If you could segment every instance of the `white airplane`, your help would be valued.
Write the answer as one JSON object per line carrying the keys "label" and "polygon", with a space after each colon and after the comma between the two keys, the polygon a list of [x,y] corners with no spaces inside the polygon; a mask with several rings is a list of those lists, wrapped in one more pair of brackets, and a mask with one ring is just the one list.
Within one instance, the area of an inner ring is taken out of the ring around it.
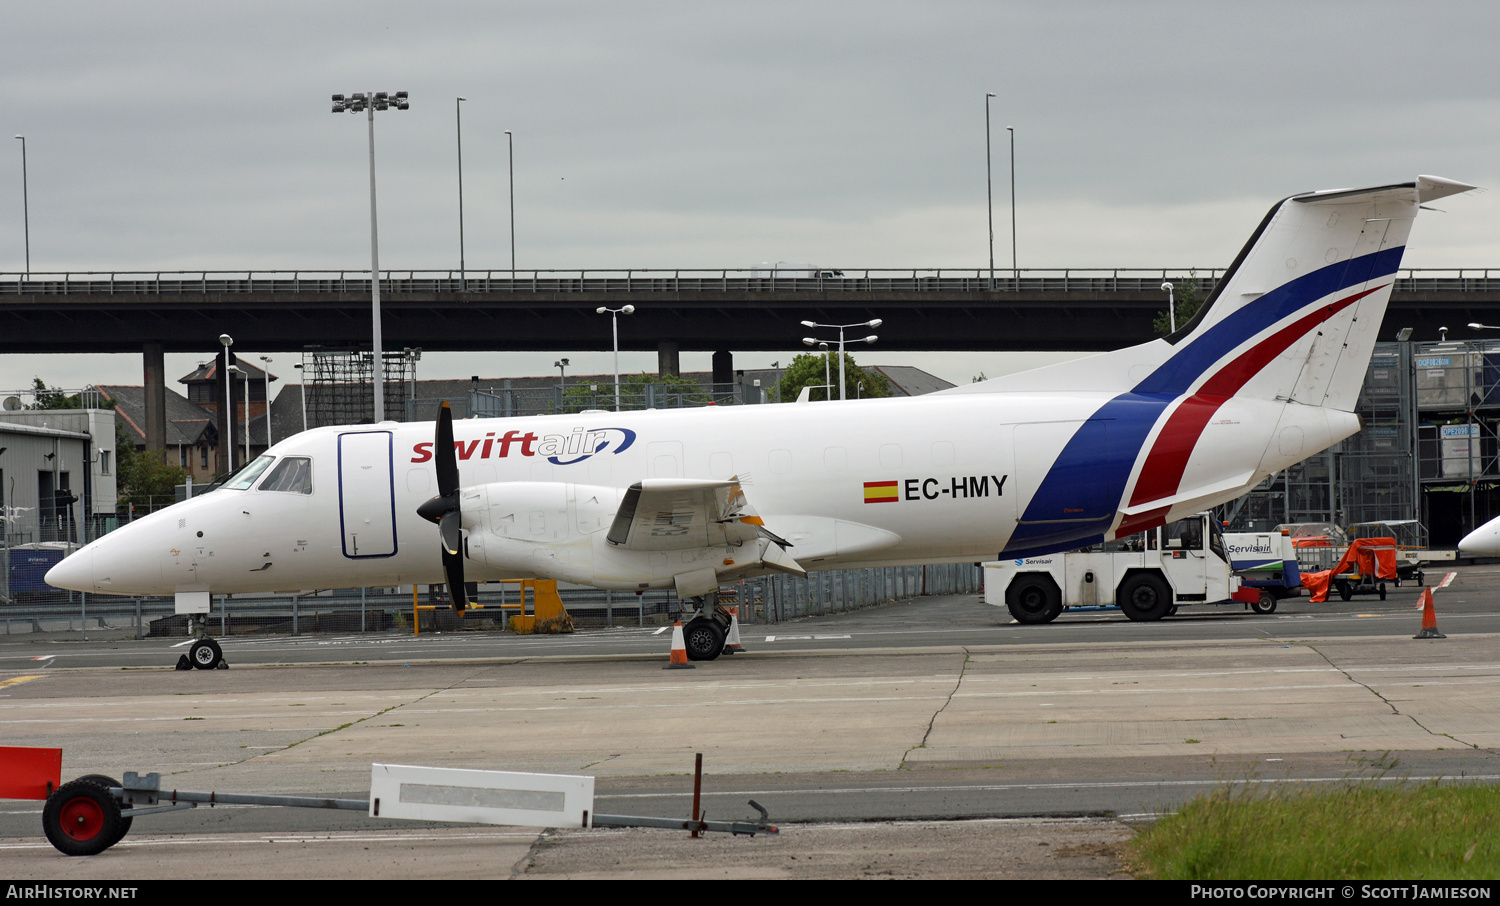
{"label": "white airplane", "polygon": [[1461,553],[1477,556],[1492,557],[1500,557],[1500,516],[1473,530],[1459,542],[1458,548]]}
{"label": "white airplane", "polygon": [[[210,494],[169,507],[89,544],[50,570],[46,581],[57,587],[103,594],[176,595],[180,612],[206,612],[211,594],[443,582],[460,591],[465,581],[538,576],[614,589],[674,588],[682,600],[698,599],[739,578],[780,572],[1029,557],[1137,533],[1234,499],[1274,473],[1359,431],[1356,402],[1412,223],[1421,204],[1473,187],[1424,175],[1404,184],[1294,195],[1273,206],[1197,316],[1166,339],[915,398],[453,421],[445,408],[438,423],[322,427],[282,440]],[[710,659],[722,650],[726,622],[719,608],[701,605],[686,631],[691,658]],[[192,654],[199,667],[218,660],[217,647],[202,638]]]}

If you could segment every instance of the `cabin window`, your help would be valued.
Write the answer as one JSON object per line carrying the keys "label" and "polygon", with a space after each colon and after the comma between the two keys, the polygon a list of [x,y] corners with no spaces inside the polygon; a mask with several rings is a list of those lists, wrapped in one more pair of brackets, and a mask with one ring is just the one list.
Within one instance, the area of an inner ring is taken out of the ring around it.
{"label": "cabin window", "polygon": [[272,463],[275,457],[262,455],[258,457],[233,476],[233,480],[225,485],[226,489],[243,490],[250,488]]}
{"label": "cabin window", "polygon": [[284,457],[280,461],[259,486],[259,490],[289,493],[312,494],[312,489],[310,459],[306,457]]}

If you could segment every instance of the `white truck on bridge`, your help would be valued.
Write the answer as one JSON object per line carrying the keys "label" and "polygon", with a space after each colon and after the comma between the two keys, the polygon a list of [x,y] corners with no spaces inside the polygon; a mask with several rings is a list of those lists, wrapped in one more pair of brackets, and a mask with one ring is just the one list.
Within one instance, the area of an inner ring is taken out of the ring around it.
{"label": "white truck on bridge", "polygon": [[1206,512],[1118,541],[1078,551],[985,564],[986,603],[1006,607],[1019,623],[1050,623],[1067,608],[1117,605],[1131,621],[1156,621],[1174,612],[1180,604],[1225,602],[1240,588],[1240,580],[1233,573],[1218,523]]}

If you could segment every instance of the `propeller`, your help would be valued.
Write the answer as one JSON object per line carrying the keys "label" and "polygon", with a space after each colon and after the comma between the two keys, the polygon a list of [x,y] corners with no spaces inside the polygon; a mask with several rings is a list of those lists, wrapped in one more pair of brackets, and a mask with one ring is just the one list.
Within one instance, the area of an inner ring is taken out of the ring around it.
{"label": "propeller", "polygon": [[461,520],[459,474],[453,437],[452,414],[449,402],[443,401],[435,429],[434,457],[439,495],[423,503],[417,510],[418,515],[439,525],[442,550],[442,561],[453,610],[462,612],[468,605],[461,550]]}

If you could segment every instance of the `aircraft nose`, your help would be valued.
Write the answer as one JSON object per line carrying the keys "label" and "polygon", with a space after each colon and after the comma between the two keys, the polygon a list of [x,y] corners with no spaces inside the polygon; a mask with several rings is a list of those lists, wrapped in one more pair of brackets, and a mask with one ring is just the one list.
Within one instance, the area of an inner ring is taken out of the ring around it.
{"label": "aircraft nose", "polygon": [[1458,545],[1460,551],[1471,555],[1484,556],[1500,556],[1500,526],[1492,523],[1480,527],[1463,538]]}
{"label": "aircraft nose", "polygon": [[90,545],[66,557],[48,571],[45,577],[46,584],[62,589],[85,592],[95,591],[94,578],[94,547]]}

